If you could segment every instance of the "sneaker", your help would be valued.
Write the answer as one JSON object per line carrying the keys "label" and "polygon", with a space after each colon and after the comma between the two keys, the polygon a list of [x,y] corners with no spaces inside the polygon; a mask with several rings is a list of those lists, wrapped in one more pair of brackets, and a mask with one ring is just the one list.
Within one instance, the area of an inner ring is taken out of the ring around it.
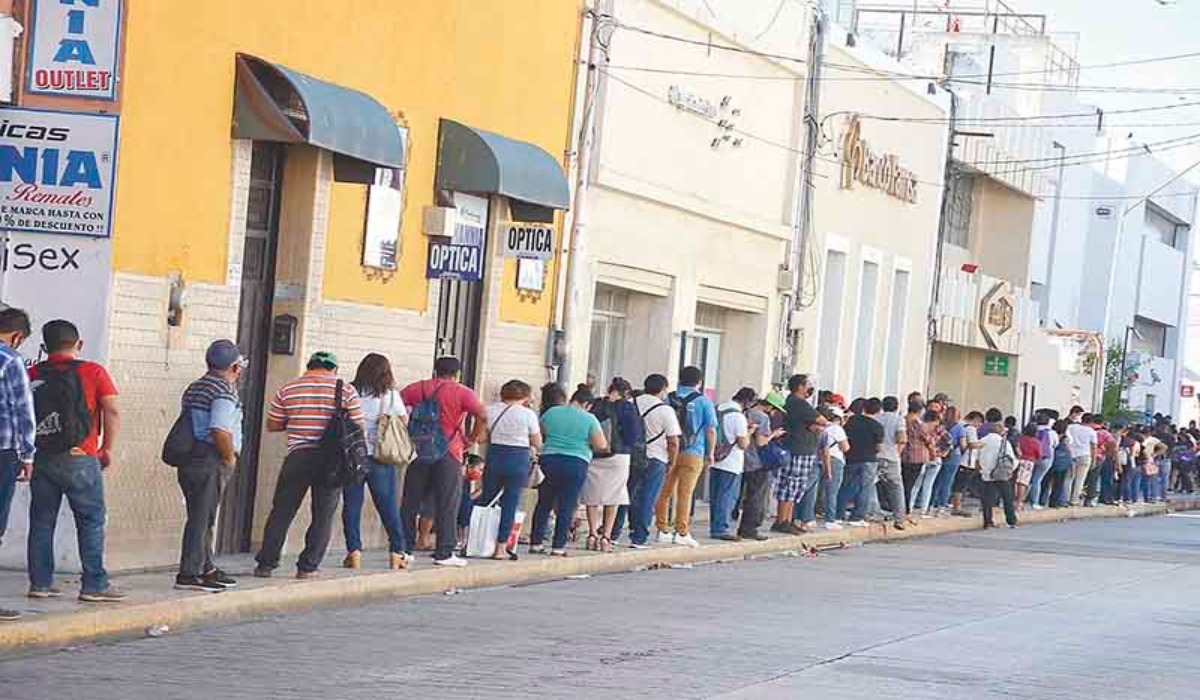
{"label": "sneaker", "polygon": [[295,578],[299,580],[311,580],[320,578],[322,574],[319,570],[307,571],[298,569],[296,573]]}
{"label": "sneaker", "polygon": [[60,588],[53,586],[43,589],[39,588],[30,588],[27,593],[27,597],[33,599],[39,599],[60,598],[64,596],[63,592]]}
{"label": "sneaker", "polygon": [[206,577],[188,576],[177,576],[173,587],[177,590],[189,590],[213,593],[224,592],[225,586],[217,582]]}
{"label": "sneaker", "polygon": [[656,540],[658,544],[673,544],[675,540],[675,537],[674,533],[663,531],[659,531]]}
{"label": "sneaker", "polygon": [[738,534],[743,540],[764,541],[771,539],[766,535],[756,531],[754,532],[739,532]]}
{"label": "sneaker", "polygon": [[78,599],[83,602],[100,603],[110,603],[121,602],[127,599],[127,594],[114,587],[111,586],[103,591],[91,592],[83,592],[79,595]]}
{"label": "sneaker", "polygon": [[260,565],[256,567],[253,573],[254,577],[261,578],[271,578],[273,574],[273,569],[264,567]]}
{"label": "sneaker", "polygon": [[21,619],[22,613],[18,611],[9,609],[0,608],[0,621],[13,621]]}
{"label": "sneaker", "polygon": [[217,568],[202,577],[207,581],[213,582],[218,584],[225,588],[229,588],[236,587],[238,584],[236,580],[232,578],[225,572]]}
{"label": "sneaker", "polygon": [[921,513],[920,518],[923,519],[933,519],[934,517],[930,512],[926,511]]}
{"label": "sneaker", "polygon": [[443,559],[435,559],[433,563],[439,566],[461,568],[467,566],[467,561],[453,554]]}
{"label": "sneaker", "polygon": [[814,531],[817,527],[817,523],[814,519],[814,521],[808,521],[803,524],[803,528],[809,532]]}
{"label": "sneaker", "polygon": [[825,530],[836,531],[844,530],[843,525],[836,521],[825,522],[824,528]]}
{"label": "sneaker", "polygon": [[681,545],[693,548],[699,548],[701,545],[691,534],[676,534],[674,538],[674,544]]}
{"label": "sneaker", "polygon": [[651,547],[648,543],[644,543],[630,542],[629,549],[640,550],[650,549]]}
{"label": "sneaker", "polygon": [[846,523],[846,526],[853,528],[862,528],[869,527],[869,523],[863,520],[851,520]]}
{"label": "sneaker", "polygon": [[724,534],[714,535],[713,534],[712,539],[723,541],[734,542],[740,542],[742,538],[736,534],[728,533],[722,533]]}
{"label": "sneaker", "polygon": [[1036,511],[1044,510],[1046,507],[1040,504],[1034,504],[1032,507],[1033,510]]}

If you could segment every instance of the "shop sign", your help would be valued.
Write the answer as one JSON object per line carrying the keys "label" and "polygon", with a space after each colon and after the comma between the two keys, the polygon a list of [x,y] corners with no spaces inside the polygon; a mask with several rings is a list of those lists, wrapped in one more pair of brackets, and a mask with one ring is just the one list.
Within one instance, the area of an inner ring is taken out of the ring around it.
{"label": "shop sign", "polygon": [[997,281],[982,299],[980,305],[979,327],[982,335],[988,347],[995,349],[999,347],[999,342],[1015,328],[1015,306],[1012,294],[1008,291],[1007,284],[1002,281]]}
{"label": "shop sign", "polygon": [[0,110],[0,230],[107,238],[111,235],[119,119],[114,115],[86,114],[10,108]]}
{"label": "shop sign", "polygon": [[455,192],[454,203],[457,210],[455,232],[449,241],[434,238],[430,240],[426,278],[431,279],[453,279],[471,282],[480,281],[482,277],[483,255],[488,219],[489,202],[487,198]]}
{"label": "shop sign", "polygon": [[503,247],[502,252],[503,257],[542,260],[547,260],[553,257],[555,244],[555,232],[553,226],[533,223],[511,223],[506,226],[502,243]]}
{"label": "shop sign", "polygon": [[377,168],[375,182],[368,187],[362,266],[386,270],[397,270],[399,252],[399,240],[404,204],[404,169]]}
{"label": "shop sign", "polygon": [[122,0],[36,0],[30,5],[33,9],[29,56],[28,84],[27,93],[76,97],[115,101],[118,75]]}
{"label": "shop sign", "polygon": [[995,354],[986,354],[984,360],[984,376],[1009,377],[1009,358],[1007,355]]}
{"label": "shop sign", "polygon": [[883,191],[893,197],[908,203],[916,204],[918,180],[913,172],[900,166],[899,157],[893,154],[879,153],[872,150],[868,142],[862,138],[862,123],[856,114],[849,119],[843,139],[841,153],[841,177],[840,184],[842,189],[853,189],[855,183]]}

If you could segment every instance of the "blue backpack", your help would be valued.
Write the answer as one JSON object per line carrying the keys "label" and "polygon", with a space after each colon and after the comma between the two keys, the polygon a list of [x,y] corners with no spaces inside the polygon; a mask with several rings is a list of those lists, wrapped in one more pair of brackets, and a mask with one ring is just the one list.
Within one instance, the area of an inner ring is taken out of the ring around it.
{"label": "blue backpack", "polygon": [[1066,444],[1060,443],[1055,449],[1052,465],[1053,472],[1062,473],[1069,471],[1072,467],[1073,462],[1071,453]]}
{"label": "blue backpack", "polygon": [[407,427],[416,453],[416,460],[434,462],[442,460],[449,451],[449,440],[442,428],[441,413],[441,406],[436,397],[444,384],[440,384],[431,394],[426,396],[424,384],[422,388],[422,399],[413,410]]}

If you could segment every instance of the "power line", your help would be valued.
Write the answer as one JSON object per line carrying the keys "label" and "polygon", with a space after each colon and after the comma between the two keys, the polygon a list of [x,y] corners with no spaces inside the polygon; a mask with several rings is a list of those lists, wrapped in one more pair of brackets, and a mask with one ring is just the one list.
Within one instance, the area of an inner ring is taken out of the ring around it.
{"label": "power line", "polygon": [[1160,141],[1134,145],[1119,149],[1076,153],[1057,156],[1049,156],[1036,158],[1014,159],[999,159],[987,161],[975,161],[968,164],[975,166],[982,165],[1005,165],[1017,163],[1031,163],[1052,161],[1056,163],[1069,159],[1074,159],[1101,156],[1106,160],[1116,155],[1149,151],[1153,148],[1193,141],[1200,139],[1200,132]]}

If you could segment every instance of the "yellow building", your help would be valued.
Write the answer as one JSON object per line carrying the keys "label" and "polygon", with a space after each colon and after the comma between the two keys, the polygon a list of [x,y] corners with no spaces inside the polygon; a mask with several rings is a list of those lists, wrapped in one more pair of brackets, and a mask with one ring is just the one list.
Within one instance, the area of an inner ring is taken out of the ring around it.
{"label": "yellow building", "polygon": [[[435,355],[460,354],[470,380],[486,396],[512,376],[534,383],[545,380],[548,335],[554,322],[556,262],[501,258],[506,225],[512,221],[549,223],[559,235],[569,194],[563,166],[569,149],[581,4],[573,0],[254,0],[212,0],[204,3],[126,2],[119,20],[118,92],[113,101],[33,94],[24,65],[15,69],[21,107],[121,114],[112,238],[77,242],[100,258],[112,255],[109,283],[68,286],[67,296],[103,300],[106,339],[92,356],[106,361],[122,393],[125,426],[108,484],[110,557],[114,568],[168,563],[176,556],[184,511],[173,474],[157,457],[185,384],[203,372],[203,349],[216,337],[236,338],[252,362],[245,395],[247,447],[223,509],[220,536],[225,551],[250,548],[259,538],[284,448],[278,436],[260,437],[263,399],[298,372],[315,349],[337,352],[347,379],[367,351],[389,355],[400,383],[428,376]],[[16,0],[11,13],[27,24],[36,0]],[[479,283],[438,278],[453,273],[482,278]]]}

